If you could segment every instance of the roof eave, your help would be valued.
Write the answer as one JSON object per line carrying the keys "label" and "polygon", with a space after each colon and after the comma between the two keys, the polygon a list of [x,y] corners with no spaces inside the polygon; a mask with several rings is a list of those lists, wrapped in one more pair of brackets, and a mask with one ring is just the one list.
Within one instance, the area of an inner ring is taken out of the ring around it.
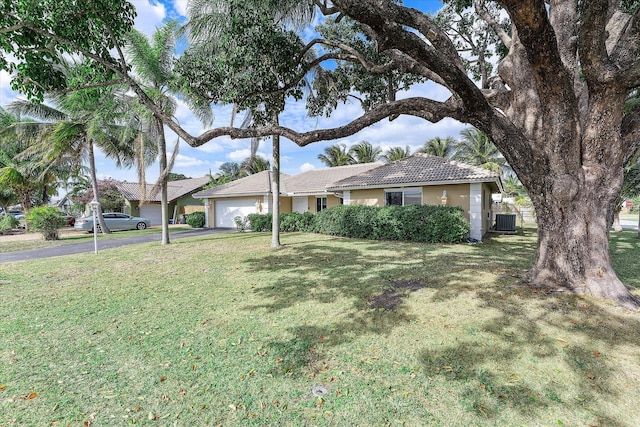
{"label": "roof eave", "polygon": [[449,180],[436,181],[418,182],[392,183],[369,185],[365,184],[363,185],[331,186],[327,187],[327,192],[373,189],[395,188],[412,187],[432,186],[439,185],[451,185],[477,183],[495,183],[500,191],[501,187],[499,177],[493,178],[475,178],[471,179]]}

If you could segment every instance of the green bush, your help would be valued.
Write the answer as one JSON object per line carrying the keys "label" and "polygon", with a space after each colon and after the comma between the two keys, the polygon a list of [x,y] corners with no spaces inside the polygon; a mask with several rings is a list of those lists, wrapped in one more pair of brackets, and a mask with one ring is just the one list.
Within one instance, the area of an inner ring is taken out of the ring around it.
{"label": "green bush", "polygon": [[12,215],[7,213],[1,217],[0,218],[0,232],[6,231],[14,229],[19,227],[20,222]]}
{"label": "green bush", "polygon": [[32,230],[41,232],[46,240],[57,240],[59,237],[59,230],[65,226],[66,222],[60,210],[56,208],[47,206],[43,206],[39,207],[33,208],[27,214],[26,219],[27,227]]}
{"label": "green bush", "polygon": [[465,219],[462,208],[444,206],[391,206],[382,208],[367,206],[351,205],[353,206],[338,206],[322,211],[316,215],[313,231],[324,234],[336,235],[345,237],[378,240],[395,240],[440,243],[455,243],[463,241],[469,234],[469,225]]}
{"label": "green bush", "polygon": [[257,232],[261,232],[272,231],[272,213],[266,214],[251,214],[247,215],[247,220],[248,218],[250,224],[249,227],[252,231]]}
{"label": "green bush", "polygon": [[191,226],[193,228],[200,228],[204,227],[206,222],[205,213],[203,212],[194,212],[186,216],[186,220],[187,224]]}
{"label": "green bush", "polygon": [[[308,211],[302,214],[297,212],[280,213],[280,232],[291,232],[302,231],[309,232],[313,231],[313,223],[316,216]],[[269,214],[249,214],[248,219],[250,223],[250,230],[258,232],[268,232],[272,231],[272,220],[273,216],[270,212]]]}

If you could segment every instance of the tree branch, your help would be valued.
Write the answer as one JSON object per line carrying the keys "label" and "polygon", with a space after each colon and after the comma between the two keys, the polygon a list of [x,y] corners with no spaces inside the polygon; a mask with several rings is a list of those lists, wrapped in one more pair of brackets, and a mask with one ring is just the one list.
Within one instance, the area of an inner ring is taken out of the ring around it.
{"label": "tree branch", "polygon": [[358,118],[343,126],[327,129],[298,132],[286,127],[271,125],[254,128],[244,129],[232,127],[221,127],[206,131],[200,136],[188,143],[193,147],[198,147],[215,138],[222,136],[229,136],[233,139],[243,139],[275,135],[286,137],[301,147],[318,141],[333,140],[349,136],[388,117],[401,114],[416,116],[435,123],[447,117],[463,120],[462,109],[454,101],[439,102],[423,98],[408,98],[380,105],[375,107]]}
{"label": "tree branch", "polygon": [[478,0],[473,2],[476,12],[492,29],[501,41],[508,49],[511,45],[512,39],[507,33],[491,15],[484,7],[485,0]]}
{"label": "tree branch", "polygon": [[579,48],[580,60],[584,76],[587,82],[592,88],[599,84],[604,84],[613,82],[618,77],[619,71],[610,60],[606,48],[606,39],[608,34],[606,30],[606,26],[608,17],[609,5],[609,0],[593,0],[582,3],[580,34],[580,43]]}
{"label": "tree branch", "polygon": [[526,51],[530,68],[532,72],[539,97],[542,103],[561,103],[573,97],[573,75],[569,75],[562,62],[554,30],[547,16],[546,6],[543,0],[531,0],[527,1],[515,0],[497,0],[510,15],[512,23],[516,28],[522,47]]}

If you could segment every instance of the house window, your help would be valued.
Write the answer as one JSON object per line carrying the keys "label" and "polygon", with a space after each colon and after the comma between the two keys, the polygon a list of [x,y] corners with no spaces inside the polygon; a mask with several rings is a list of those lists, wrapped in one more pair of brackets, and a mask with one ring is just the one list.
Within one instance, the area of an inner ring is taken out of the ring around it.
{"label": "house window", "polygon": [[327,198],[325,197],[320,197],[316,198],[316,212],[320,212],[325,209],[327,208]]}
{"label": "house window", "polygon": [[405,190],[397,190],[385,191],[385,206],[398,205],[396,206],[413,205],[422,205],[422,191],[419,189],[407,189]]}

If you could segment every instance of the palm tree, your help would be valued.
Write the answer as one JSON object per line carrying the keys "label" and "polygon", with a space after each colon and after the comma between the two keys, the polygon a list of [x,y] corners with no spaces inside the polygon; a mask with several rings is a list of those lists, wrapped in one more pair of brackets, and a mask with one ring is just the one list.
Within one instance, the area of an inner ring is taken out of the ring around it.
{"label": "palm tree", "polygon": [[406,146],[406,148],[398,147],[392,147],[383,155],[380,157],[388,163],[399,160],[403,159],[411,155],[411,151],[409,146]]}
{"label": "palm tree", "polygon": [[500,152],[486,135],[480,131],[474,128],[466,129],[461,132],[462,137],[456,146],[456,152],[454,159],[473,165],[479,166],[495,172],[502,173],[506,163]]}
{"label": "palm tree", "polygon": [[243,171],[248,175],[255,174],[263,171],[270,170],[271,166],[269,160],[259,155],[255,155],[246,159],[242,162],[240,166]]}
{"label": "palm tree", "polygon": [[451,158],[455,150],[455,140],[451,137],[442,138],[436,137],[425,142],[424,146],[417,150],[417,152],[429,154],[435,156],[446,158]]}
{"label": "palm tree", "polygon": [[355,162],[354,159],[348,151],[345,144],[334,144],[324,149],[324,154],[319,154],[318,159],[323,162],[326,166],[331,167],[341,166],[353,164]]}
{"label": "palm tree", "polygon": [[[150,40],[140,32],[134,29],[129,35],[129,43],[126,50],[128,58],[141,81],[140,83],[152,100],[163,109],[166,114],[174,115],[177,107],[177,100],[170,94],[181,92],[181,85],[174,72],[175,52],[179,23],[174,20],[169,20],[161,27],[157,29]],[[178,151],[178,143],[174,148],[171,161],[167,163],[166,148],[166,139],[163,122],[160,118],[156,117],[147,109],[139,109],[141,113],[138,118],[140,125],[152,138],[157,140],[157,149],[159,156],[160,177],[151,192],[161,191],[162,227],[162,244],[169,244],[167,177],[171,170]],[[213,119],[211,108],[207,104],[185,95],[185,100],[194,114],[206,125],[210,125]],[[144,186],[145,180],[141,178],[140,183]]]}
{"label": "palm tree", "polygon": [[354,163],[373,163],[379,160],[382,154],[381,148],[372,146],[372,144],[367,141],[362,141],[352,146],[349,150],[349,153],[352,157],[354,159]]}
{"label": "palm tree", "polygon": [[[97,145],[108,157],[114,159],[118,167],[131,167],[135,162],[136,156],[131,144],[125,143],[121,140],[123,128],[116,124],[117,108],[114,103],[117,98],[115,94],[117,88],[111,88],[83,90],[51,98],[52,106],[32,103],[24,100],[16,100],[10,104],[9,111],[41,120],[36,123],[37,135],[35,139],[18,157],[23,158],[37,157],[43,167],[43,172],[48,172],[51,167],[65,165],[71,170],[78,172],[87,161],[94,195],[99,196],[98,190],[94,149]],[[33,132],[34,122],[23,122],[13,125],[17,130]],[[98,214],[98,222],[103,233],[110,233],[100,211]]]}

